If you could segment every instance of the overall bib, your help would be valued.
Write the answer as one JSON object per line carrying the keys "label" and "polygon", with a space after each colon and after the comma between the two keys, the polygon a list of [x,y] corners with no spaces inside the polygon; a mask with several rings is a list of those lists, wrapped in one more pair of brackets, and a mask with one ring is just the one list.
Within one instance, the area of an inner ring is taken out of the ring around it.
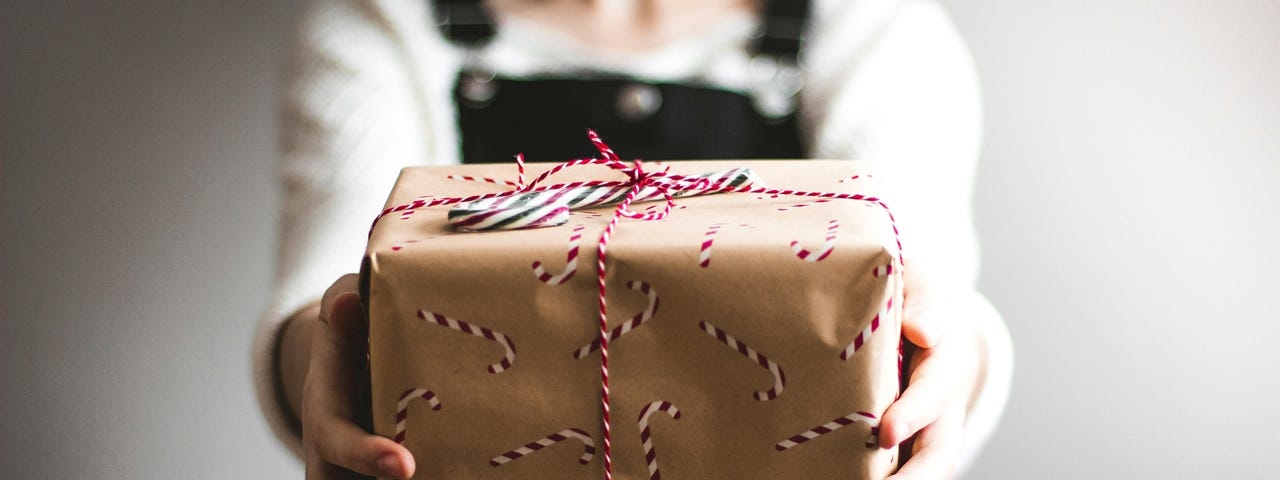
{"label": "overall bib", "polygon": [[[776,73],[766,81],[770,87],[765,95],[751,95],[699,85],[657,82],[606,74],[575,75],[571,78],[517,79],[489,73],[473,66],[465,66],[456,81],[454,91],[463,163],[509,162],[515,153],[523,153],[528,161],[562,161],[595,156],[596,152],[583,133],[588,128],[595,129],[625,159],[663,160],[686,159],[784,159],[805,157],[797,126],[794,104],[802,82],[797,61],[809,9],[807,1],[769,1],[764,10],[761,32],[751,47],[754,62],[768,62]],[[494,36],[494,21],[478,0],[435,1],[434,8],[443,36],[461,48],[478,48]]]}

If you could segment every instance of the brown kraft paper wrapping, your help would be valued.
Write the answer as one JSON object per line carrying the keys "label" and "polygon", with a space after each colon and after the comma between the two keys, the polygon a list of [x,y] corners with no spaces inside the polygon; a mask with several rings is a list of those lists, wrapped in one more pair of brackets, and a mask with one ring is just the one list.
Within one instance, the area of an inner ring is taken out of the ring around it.
{"label": "brown kraft paper wrapping", "polygon": [[[623,480],[650,480],[652,466],[666,479],[879,479],[896,469],[896,451],[866,446],[875,435],[858,411],[880,417],[898,394],[901,282],[893,230],[884,208],[864,201],[734,193],[682,198],[666,220],[622,220],[609,244],[608,285],[609,329],[640,319],[641,323],[609,344],[614,476]],[[573,212],[568,224],[551,228],[471,233],[454,231],[445,220],[449,205],[384,216],[371,235],[363,274],[368,302],[373,420],[376,433],[401,440],[414,453],[419,479],[603,478],[603,430],[600,401],[599,351],[578,359],[574,354],[597,338],[596,241],[613,214],[612,206]],[[742,166],[751,168],[772,187],[821,192],[876,194],[862,163],[843,161],[669,162],[672,173],[693,174]],[[388,207],[424,196],[451,197],[502,191],[508,187],[446,178],[450,175],[514,178],[513,165],[405,168],[389,198]],[[593,166],[568,169],[551,178],[555,183],[620,177],[616,172]],[[562,284],[540,279],[533,265],[539,261],[546,277],[566,276],[566,257],[573,234],[581,233],[575,270]],[[641,412],[656,401],[647,418],[650,448],[642,444]],[[814,438],[782,450],[779,443],[806,432]],[[846,360],[841,355],[861,334],[866,341]],[[822,257],[833,220],[838,227],[828,255]],[[713,240],[707,265],[701,266],[704,241]],[[647,202],[632,209],[661,208],[663,202]],[[530,178],[551,166],[533,164]],[[811,252],[807,260],[795,252],[796,246]]]}

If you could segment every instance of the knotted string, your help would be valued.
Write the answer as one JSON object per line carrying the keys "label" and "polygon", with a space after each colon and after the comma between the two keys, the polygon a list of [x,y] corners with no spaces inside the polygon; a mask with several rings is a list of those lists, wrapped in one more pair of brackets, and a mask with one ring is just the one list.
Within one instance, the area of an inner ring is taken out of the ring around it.
{"label": "knotted string", "polygon": [[[669,166],[659,171],[646,171],[641,160],[635,160],[630,167],[593,131],[588,130],[588,137],[603,158],[575,159],[554,166],[526,184],[523,155],[516,156],[519,179],[513,190],[461,197],[423,198],[384,209],[373,222],[374,228],[385,215],[399,212],[406,213],[419,209],[442,205],[453,205],[492,199],[511,198],[521,194],[586,187],[628,187],[627,194],[615,207],[613,215],[598,239],[597,254],[598,313],[604,472],[606,480],[612,480],[611,410],[608,361],[609,357],[609,336],[607,316],[607,266],[608,244],[621,219],[626,218],[647,221],[664,219],[675,206],[674,197],[680,194],[747,193],[776,196],[781,195],[864,201],[880,206],[888,215],[898,251],[897,262],[900,268],[905,267],[896,219],[887,205],[878,197],[856,194],[767,188],[751,182],[736,184],[727,177],[689,176],[669,173]],[[539,186],[541,182],[563,170],[583,165],[604,165],[625,175],[627,179],[611,181],[596,180]],[[666,203],[660,211],[636,212],[630,208],[645,188],[654,189]],[[489,179],[465,177],[464,179],[499,184],[512,184]],[[508,208],[518,208],[507,201]],[[498,205],[495,210],[501,211],[504,206]]]}

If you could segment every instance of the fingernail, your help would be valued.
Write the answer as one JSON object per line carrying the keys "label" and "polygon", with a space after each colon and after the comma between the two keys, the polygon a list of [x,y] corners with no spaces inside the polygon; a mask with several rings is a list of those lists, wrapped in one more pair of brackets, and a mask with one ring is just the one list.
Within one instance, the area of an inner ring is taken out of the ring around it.
{"label": "fingernail", "polygon": [[381,475],[386,477],[399,478],[402,472],[401,463],[397,455],[393,453],[389,453],[380,457],[377,461],[377,466]]}

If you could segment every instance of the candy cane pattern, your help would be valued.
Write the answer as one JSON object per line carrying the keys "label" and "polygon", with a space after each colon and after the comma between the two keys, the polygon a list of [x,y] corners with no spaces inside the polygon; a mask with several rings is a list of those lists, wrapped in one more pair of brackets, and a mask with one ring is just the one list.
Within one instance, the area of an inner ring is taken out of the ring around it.
{"label": "candy cane pattern", "polygon": [[405,244],[410,244],[417,243],[419,240],[408,240],[401,243],[395,244],[391,247],[393,251],[399,251],[404,248]]}
{"label": "candy cane pattern", "polygon": [[433,410],[440,410],[442,406],[438,399],[432,391],[422,388],[411,388],[402,393],[399,399],[397,411],[395,418],[396,422],[396,428],[394,436],[394,441],[398,444],[403,444],[406,434],[406,424],[408,409],[408,404],[415,398],[421,398],[427,401]]}
{"label": "candy cane pattern", "polygon": [[722,330],[702,320],[698,325],[702,330],[730,348],[735,350],[742,355],[755,362],[771,373],[774,378],[774,386],[766,391],[758,391],[753,394],[757,400],[766,401],[776,399],[782,391],[786,382],[785,374],[779,365]]}
{"label": "candy cane pattern", "polygon": [[887,317],[892,308],[892,298],[890,298],[883,310],[877,313],[866,327],[854,337],[853,341],[841,352],[840,358],[847,361],[851,356],[857,352],[862,346],[878,328],[880,324],[882,315]]}
{"label": "candy cane pattern", "polygon": [[[706,269],[710,263],[711,251],[714,241],[714,239],[720,228],[728,225],[727,223],[719,222],[709,226],[704,235],[704,239],[700,247],[699,260],[699,266]],[[755,228],[754,226],[746,224],[738,224],[739,227],[750,228]]]}
{"label": "candy cane pattern", "polygon": [[678,408],[669,402],[663,401],[654,401],[642,409],[638,418],[638,423],[640,430],[640,436],[645,457],[650,475],[650,480],[660,480],[660,475],[649,427],[649,419],[652,414],[658,411],[665,412],[673,418],[677,420],[681,418],[681,414]]}
{"label": "candy cane pattern", "polygon": [[781,207],[776,210],[780,211],[788,211],[794,209],[803,208],[812,205],[830,202],[830,199],[819,199],[817,200],[797,203],[792,205],[788,207]]}
{"label": "candy cane pattern", "polygon": [[801,247],[798,241],[792,241],[790,245],[796,256],[802,260],[810,262],[817,262],[823,260],[834,250],[836,237],[839,229],[839,224],[836,219],[830,220],[825,241],[822,247],[814,253]]}
{"label": "candy cane pattern", "polygon": [[504,348],[505,352],[504,358],[498,362],[488,367],[490,373],[499,373],[511,367],[516,353],[514,343],[504,334],[482,327],[474,326],[466,322],[458,320],[436,313],[420,310],[417,317],[454,330],[484,338],[496,342]]}
{"label": "candy cane pattern", "polygon": [[595,445],[593,439],[583,430],[576,428],[571,428],[549,435],[543,438],[507,452],[495,457],[490,460],[491,466],[497,467],[541,449],[571,438],[579,439],[584,445],[584,453],[579,459],[579,464],[586,465],[590,463],[595,453]]}
{"label": "candy cane pattern", "polygon": [[836,183],[844,183],[848,181],[858,180],[860,178],[866,178],[870,179],[873,178],[871,174],[866,174],[864,175],[854,175],[846,179],[841,179]]}
{"label": "candy cane pattern", "polygon": [[577,269],[577,259],[579,252],[579,245],[585,225],[577,225],[572,232],[568,244],[568,250],[565,271],[557,275],[552,275],[545,271],[542,262],[536,260],[532,264],[532,268],[535,276],[542,282],[553,286],[561,284],[573,277]]}
{"label": "candy cane pattern", "polygon": [[866,423],[870,428],[870,434],[865,443],[866,448],[874,448],[876,444],[876,437],[878,433],[878,418],[871,413],[859,411],[833,420],[827,423],[793,436],[774,445],[777,451],[785,451],[798,445],[851,424],[859,422]]}
{"label": "candy cane pattern", "polygon": [[892,275],[894,272],[893,264],[885,264],[887,265],[878,266],[873,269],[873,276],[878,278],[881,277]]}
{"label": "candy cane pattern", "polygon": [[708,227],[707,231],[705,232],[704,239],[700,247],[699,262],[700,267],[704,268],[708,267],[710,263],[711,249],[713,245],[715,235],[721,227],[726,224],[721,223],[717,223]]}
{"label": "candy cane pattern", "polygon": [[[648,304],[646,309],[610,332],[607,340],[611,343],[648,321],[655,315],[659,305],[659,299],[656,292],[648,283],[639,281],[629,281],[626,287],[645,293],[648,297]],[[594,352],[600,348],[600,341],[597,339],[575,351],[573,355],[575,359],[581,359]]]}

